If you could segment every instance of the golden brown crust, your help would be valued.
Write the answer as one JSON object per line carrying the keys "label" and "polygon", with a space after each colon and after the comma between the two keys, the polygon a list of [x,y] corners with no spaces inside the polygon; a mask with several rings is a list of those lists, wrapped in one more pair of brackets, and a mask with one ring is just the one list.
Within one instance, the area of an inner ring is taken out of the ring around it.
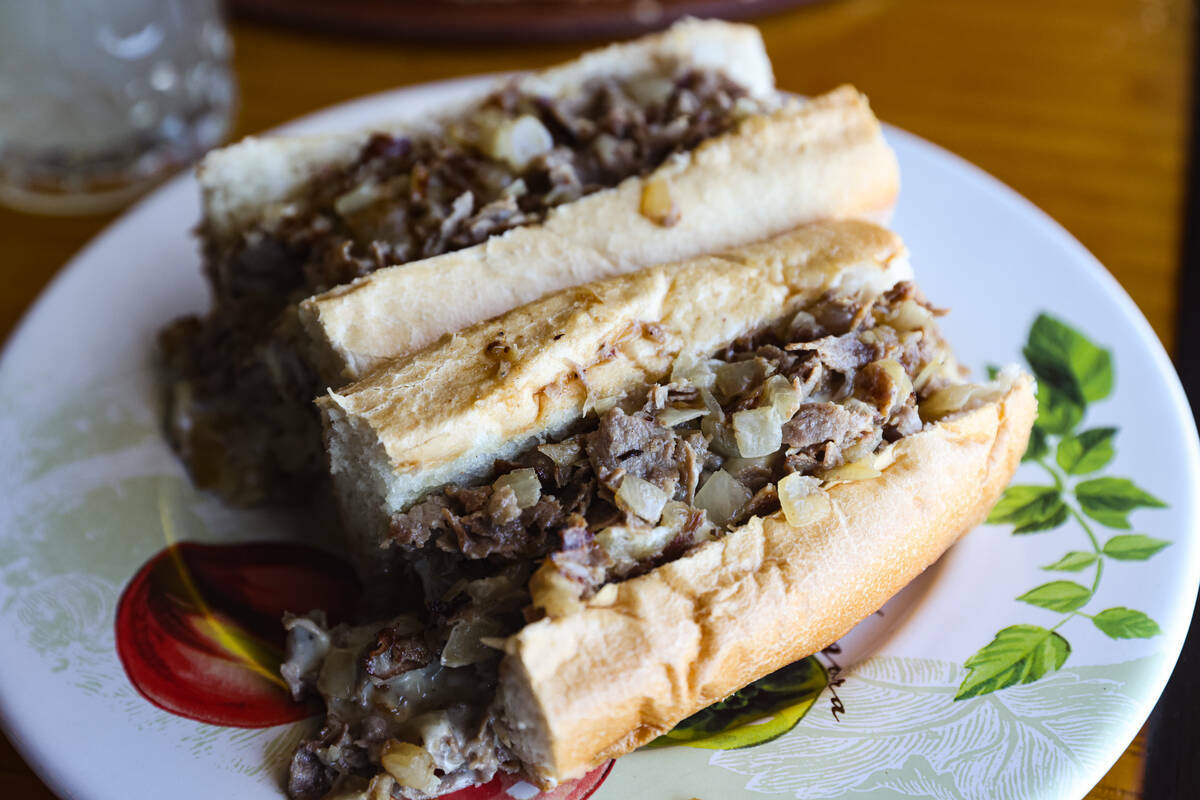
{"label": "golden brown crust", "polygon": [[[304,302],[300,311],[313,356],[329,386],[360,377],[386,358],[422,347],[443,335],[563,288],[755,241],[816,220],[876,216],[893,206],[898,189],[898,166],[864,97],[848,85],[805,103],[789,102],[775,113],[748,118],[737,130],[706,142],[644,178],[630,178],[614,189],[602,191],[554,210],[542,224],[514,230],[472,248],[382,270]],[[642,213],[643,188],[662,181],[679,214],[677,223],[665,228]]]}
{"label": "golden brown crust", "polygon": [[911,276],[902,243],[894,233],[865,222],[845,221],[804,227],[778,237],[723,253],[659,267],[560,292],[448,337],[423,350],[391,361],[366,379],[317,400],[324,418],[331,468],[353,549],[366,551],[385,540],[389,514],[404,509],[423,492],[447,482],[485,475],[497,458],[512,457],[534,437],[551,436],[585,414],[587,402],[614,397],[662,376],[682,349],[707,353],[835,287],[848,294],[876,294]]}
{"label": "golden brown crust", "polygon": [[982,521],[1011,477],[1022,454],[1036,410],[1031,380],[1022,374],[1000,400],[947,419],[895,444],[895,461],[876,479],[836,485],[829,489],[831,514],[804,526],[790,527],[779,513],[751,523],[677,561],[619,585],[615,602],[529,625],[509,641],[501,679],[500,704],[516,751],[546,785],[574,777],[607,759],[626,753],[673,727],[679,721],[758,678],[830,644],[871,613],[936,560],[958,537]]}

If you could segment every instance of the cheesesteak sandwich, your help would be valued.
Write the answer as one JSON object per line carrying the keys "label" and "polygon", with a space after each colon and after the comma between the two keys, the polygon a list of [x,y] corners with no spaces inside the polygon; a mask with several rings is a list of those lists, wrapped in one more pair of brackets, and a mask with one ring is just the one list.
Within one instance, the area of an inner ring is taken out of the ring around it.
{"label": "cheesesteak sandwich", "polygon": [[885,214],[895,200],[897,166],[863,97],[848,87],[808,102],[777,95],[759,33],[750,26],[691,20],[657,35],[590,53],[563,66],[499,82],[482,94],[389,128],[328,136],[252,138],[209,155],[198,170],[205,211],[199,231],[215,304],[209,314],[182,319],[162,334],[169,376],[168,432],[199,485],[215,488],[233,502],[285,501],[305,496],[322,469],[319,422],[310,402],[324,387],[345,385],[381,361],[561,288],[751,241],[818,219]]}
{"label": "cheesesteak sandwich", "polygon": [[1010,478],[1025,447],[1035,411],[1030,377],[1013,368],[984,384],[968,383],[938,330],[935,311],[913,283],[904,248],[895,235],[863,221],[804,227],[767,241],[561,291],[392,361],[365,379],[320,398],[333,477],[356,560],[384,591],[410,584],[419,596],[413,608],[370,625],[329,627],[320,611],[285,619],[290,638],[283,673],[296,695],[320,694],[328,711],[322,730],[295,750],[287,783],[291,797],[431,798],[509,770],[548,788],[641,745],[750,682],[829,645],[920,573],[987,513]]}

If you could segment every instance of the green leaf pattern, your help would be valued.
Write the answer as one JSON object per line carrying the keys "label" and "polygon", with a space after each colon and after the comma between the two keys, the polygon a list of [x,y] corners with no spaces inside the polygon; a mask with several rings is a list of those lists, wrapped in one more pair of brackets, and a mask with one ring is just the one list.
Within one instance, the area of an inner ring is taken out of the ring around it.
{"label": "green leaf pattern", "polygon": [[1150,638],[1161,633],[1159,626],[1143,612],[1122,607],[1115,607],[1103,611],[1093,617],[1094,624],[1107,635],[1115,639],[1144,638]]}
{"label": "green leaf pattern", "polygon": [[1088,588],[1072,581],[1056,581],[1039,586],[1021,595],[1017,599],[1028,604],[1053,611],[1064,612],[1074,611],[1085,605],[1091,597],[1092,593]]}
{"label": "green leaf pattern", "polygon": [[964,666],[970,671],[955,696],[955,700],[989,693],[1008,686],[1033,682],[1047,673],[1061,668],[1070,651],[1069,643],[1058,634],[1041,626],[1017,625],[999,631],[994,640],[968,659]]}
{"label": "green leaf pattern", "polygon": [[1117,432],[1116,428],[1109,427],[1084,431],[1077,436],[1073,435],[1066,436],[1061,440],[1057,449],[1056,458],[1057,464],[1069,475],[1081,475],[1091,473],[1103,468],[1113,459],[1115,452],[1112,441]]}
{"label": "green leaf pattern", "polygon": [[1054,563],[1042,568],[1046,570],[1076,572],[1083,570],[1097,561],[1098,556],[1094,553],[1079,551],[1071,551]]}
{"label": "green leaf pattern", "polygon": [[[1141,534],[1117,534],[1102,545],[1088,520],[1116,530],[1131,530],[1130,514],[1138,509],[1166,508],[1165,503],[1127,478],[1107,476],[1084,478],[1109,466],[1116,454],[1117,427],[1097,427],[1077,431],[1092,404],[1106,398],[1113,391],[1114,375],[1111,353],[1062,321],[1043,313],[1033,322],[1023,354],[1038,380],[1038,415],[1023,461],[1040,465],[1054,482],[1050,485],[1014,485],[1007,488],[989,516],[988,523],[1012,525],[1014,534],[1041,533],[1057,529],[1073,518],[1085,534],[1091,550],[1071,550],[1043,570],[1066,572],[1093,571],[1090,587],[1070,580],[1055,580],[1036,587],[1016,597],[1019,602],[1062,615],[1053,626],[1015,625],[1004,629],[965,662],[968,673],[954,699],[966,699],[1029,682],[1061,669],[1070,652],[1069,642],[1058,630],[1077,616],[1088,618],[1101,633],[1113,639],[1150,638],[1162,632],[1157,623],[1142,611],[1118,606],[1090,614],[1085,611],[1100,585],[1106,561],[1146,561],[1170,543]],[[1053,452],[1054,465],[1047,460]]]}

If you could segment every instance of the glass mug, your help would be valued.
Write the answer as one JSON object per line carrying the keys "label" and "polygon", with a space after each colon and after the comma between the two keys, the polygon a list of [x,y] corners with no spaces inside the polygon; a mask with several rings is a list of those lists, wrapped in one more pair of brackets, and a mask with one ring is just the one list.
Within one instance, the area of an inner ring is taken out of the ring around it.
{"label": "glass mug", "polygon": [[235,88],[230,63],[231,48],[218,0],[0,0],[0,203],[36,213],[93,213],[123,205],[176,168],[191,162],[226,138],[235,105]]}

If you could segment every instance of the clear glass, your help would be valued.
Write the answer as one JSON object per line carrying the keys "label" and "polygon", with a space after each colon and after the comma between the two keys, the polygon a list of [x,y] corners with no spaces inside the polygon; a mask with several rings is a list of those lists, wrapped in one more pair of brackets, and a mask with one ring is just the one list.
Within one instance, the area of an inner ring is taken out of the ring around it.
{"label": "clear glass", "polygon": [[39,213],[90,213],[122,205],[178,167],[191,162],[227,136],[236,96],[230,63],[231,47],[218,0],[0,0],[0,203]]}

